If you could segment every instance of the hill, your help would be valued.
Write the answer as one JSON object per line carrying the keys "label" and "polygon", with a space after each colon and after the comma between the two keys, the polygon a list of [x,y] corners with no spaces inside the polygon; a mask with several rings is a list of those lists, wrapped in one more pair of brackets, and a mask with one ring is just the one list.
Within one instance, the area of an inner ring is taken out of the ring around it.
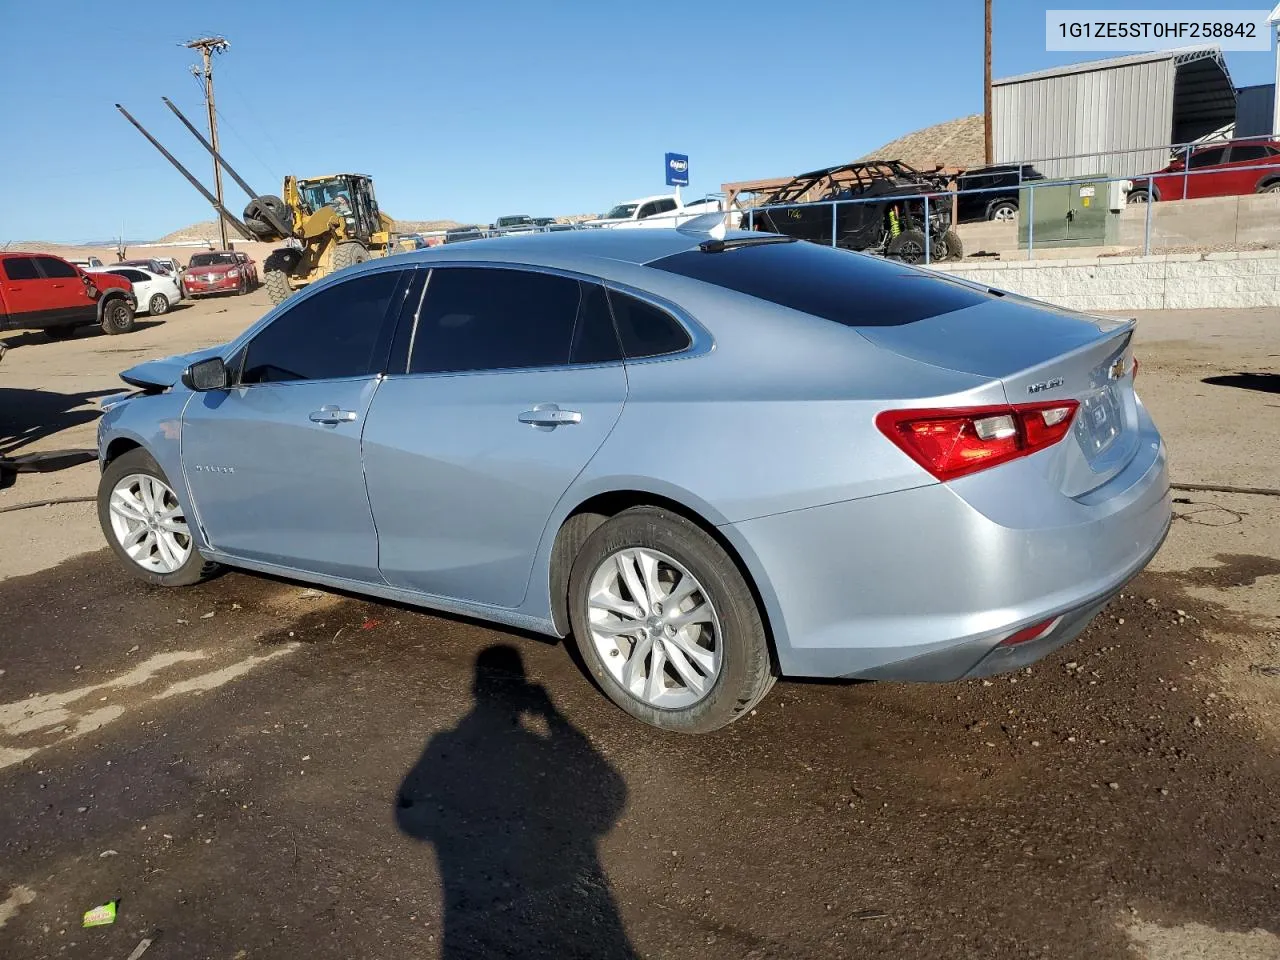
{"label": "hill", "polygon": [[984,162],[984,128],[982,114],[977,114],[933,125],[898,138],[863,156],[860,160],[886,159],[899,159],[918,169],[927,170],[936,166],[968,168],[982,166]]}

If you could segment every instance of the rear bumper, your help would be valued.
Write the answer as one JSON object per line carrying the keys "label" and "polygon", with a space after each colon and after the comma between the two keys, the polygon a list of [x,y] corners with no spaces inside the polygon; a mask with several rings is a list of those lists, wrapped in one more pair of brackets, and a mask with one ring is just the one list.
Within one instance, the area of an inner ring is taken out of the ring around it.
{"label": "rear bumper", "polygon": [[[1054,489],[1030,459],[957,481],[746,521],[724,528],[752,566],[773,627],[780,669],[784,675],[944,681],[1020,668],[1076,637],[1103,605],[1148,563],[1166,536],[1171,516],[1166,456],[1160,437],[1144,414],[1139,452],[1120,474],[1082,498],[1070,499]],[[1022,628],[1059,616],[1061,621],[1036,641],[1002,648],[999,642]]]}

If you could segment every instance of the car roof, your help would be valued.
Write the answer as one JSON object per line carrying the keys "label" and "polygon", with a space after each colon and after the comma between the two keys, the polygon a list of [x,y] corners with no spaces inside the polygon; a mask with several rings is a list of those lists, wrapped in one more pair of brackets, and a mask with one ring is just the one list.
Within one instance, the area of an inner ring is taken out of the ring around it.
{"label": "car roof", "polygon": [[[483,260],[595,272],[601,261],[641,265],[694,248],[708,236],[697,232],[658,228],[641,230],[597,228],[497,237],[472,241],[462,245],[445,245],[395,255],[395,259],[425,262],[470,261]],[[368,261],[371,266],[381,261]],[[595,267],[587,266],[594,261]]]}
{"label": "car roof", "polygon": [[631,200],[623,201],[620,205],[634,204],[637,205],[656,200],[672,198],[673,194],[663,194],[659,195],[652,195]]}

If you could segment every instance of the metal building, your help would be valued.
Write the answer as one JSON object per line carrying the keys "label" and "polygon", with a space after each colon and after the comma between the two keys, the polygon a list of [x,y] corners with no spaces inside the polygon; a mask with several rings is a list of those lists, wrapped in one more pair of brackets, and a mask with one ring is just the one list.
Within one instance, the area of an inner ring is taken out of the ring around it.
{"label": "metal building", "polygon": [[1237,112],[1234,136],[1242,138],[1272,135],[1273,114],[1275,85],[1271,83],[1237,88]]}
{"label": "metal building", "polygon": [[[1048,177],[1092,175],[1129,176],[1162,168],[1170,159],[1164,145],[1188,143],[1235,122],[1236,94],[1220,49],[1216,45],[1145,53],[1080,63],[993,81],[993,137],[996,162],[1031,162]],[[1046,158],[1090,154],[1071,160],[1042,161]],[[1107,152],[1153,148],[1144,151],[1106,156]]]}

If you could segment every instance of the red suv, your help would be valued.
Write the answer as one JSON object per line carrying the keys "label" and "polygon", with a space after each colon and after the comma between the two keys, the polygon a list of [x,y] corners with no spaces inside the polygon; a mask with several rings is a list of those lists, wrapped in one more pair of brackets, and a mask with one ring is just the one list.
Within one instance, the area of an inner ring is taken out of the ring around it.
{"label": "red suv", "polygon": [[1184,171],[1184,158],[1175,159],[1164,169],[1148,176],[1134,178],[1128,202],[1147,202],[1150,198],[1159,201],[1280,192],[1280,142],[1251,140],[1216,144],[1191,152],[1188,170]]}
{"label": "red suv", "polygon": [[72,335],[78,326],[98,323],[108,335],[133,331],[136,300],[130,282],[115,275],[98,273],[89,275],[62,258],[45,254],[0,252],[0,329],[42,329],[51,339],[61,339]]}

